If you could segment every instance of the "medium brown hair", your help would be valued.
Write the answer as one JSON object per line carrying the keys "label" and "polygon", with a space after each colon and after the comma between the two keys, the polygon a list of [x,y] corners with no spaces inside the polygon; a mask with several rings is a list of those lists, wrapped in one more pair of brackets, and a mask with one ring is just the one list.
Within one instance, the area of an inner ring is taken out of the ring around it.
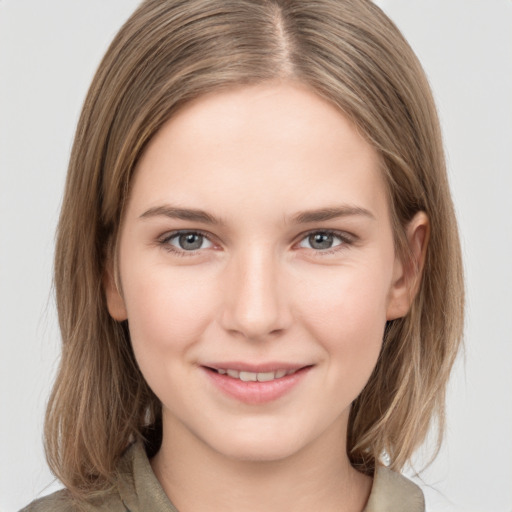
{"label": "medium brown hair", "polygon": [[114,321],[108,313],[102,281],[108,264],[115,256],[118,232],[135,167],[149,140],[181,106],[202,94],[242,84],[254,84],[271,80],[291,80],[307,85],[349,117],[380,155],[388,189],[397,250],[406,259],[405,226],[418,210],[426,212],[430,222],[430,236],[422,282],[408,315],[387,324],[381,356],[368,383],[351,408],[347,449],[352,465],[369,474],[385,452],[393,469],[401,469],[424,439],[433,419],[437,419],[442,433],[446,383],[463,333],[463,279],[458,234],[446,173],[439,123],[428,82],[415,55],[394,24],[368,0],[146,0],[118,32],[93,79],[79,122],[70,161],[58,232],[55,262],[56,297],[63,343],[61,364],[47,410],[45,434],[47,458],[53,471],[75,496],[88,495],[115,482],[115,464],[131,441],[141,439],[155,452],[161,433],[161,405],[145,381],[135,361],[126,324]]}

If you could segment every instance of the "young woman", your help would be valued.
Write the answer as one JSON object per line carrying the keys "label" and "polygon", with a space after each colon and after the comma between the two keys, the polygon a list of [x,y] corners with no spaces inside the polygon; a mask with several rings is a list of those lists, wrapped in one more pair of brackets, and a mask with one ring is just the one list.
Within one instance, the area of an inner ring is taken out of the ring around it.
{"label": "young woman", "polygon": [[47,411],[46,446],[49,464],[67,489],[28,505],[27,510],[203,511],[208,510],[424,511],[422,491],[398,473],[436,420],[442,432],[445,387],[462,334],[463,288],[457,228],[446,177],[439,126],[429,87],[417,59],[392,22],[373,3],[363,0],[151,0],[143,2],[117,35],[98,70],[86,100],[76,134],[58,232],[55,278],[63,345],[62,362]]}

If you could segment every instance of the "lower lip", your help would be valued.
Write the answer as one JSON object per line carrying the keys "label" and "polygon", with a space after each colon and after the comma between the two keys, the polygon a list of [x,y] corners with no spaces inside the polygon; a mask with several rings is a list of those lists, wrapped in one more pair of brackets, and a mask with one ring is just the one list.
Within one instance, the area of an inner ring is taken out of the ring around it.
{"label": "lower lip", "polygon": [[274,401],[289,393],[293,388],[297,386],[312,367],[305,367],[292,374],[271,381],[263,382],[245,382],[239,379],[220,374],[216,371],[204,368],[205,372],[214,385],[224,393],[238,400],[247,404],[262,404]]}

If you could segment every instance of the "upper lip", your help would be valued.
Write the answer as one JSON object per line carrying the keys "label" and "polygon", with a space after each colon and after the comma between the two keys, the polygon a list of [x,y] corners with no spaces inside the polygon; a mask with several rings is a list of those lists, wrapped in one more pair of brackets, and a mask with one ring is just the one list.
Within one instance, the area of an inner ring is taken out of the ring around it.
{"label": "upper lip", "polygon": [[202,364],[202,366],[216,370],[233,370],[256,373],[276,372],[278,370],[295,371],[308,366],[313,366],[309,364],[298,364],[286,362],[269,362],[257,364],[237,361],[230,361],[226,362],[219,362]]}

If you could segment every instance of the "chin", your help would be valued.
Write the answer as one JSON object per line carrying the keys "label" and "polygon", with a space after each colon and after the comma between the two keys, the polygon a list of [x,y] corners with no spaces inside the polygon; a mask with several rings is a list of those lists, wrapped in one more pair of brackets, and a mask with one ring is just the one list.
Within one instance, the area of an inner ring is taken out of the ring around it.
{"label": "chin", "polygon": [[213,439],[208,443],[216,452],[232,460],[252,462],[275,462],[287,459],[304,450],[306,446],[310,444],[315,436],[309,435],[306,433],[294,432],[283,426],[278,429],[266,429],[263,427],[255,429],[232,429],[227,437],[225,432]]}
{"label": "chin", "polygon": [[289,443],[279,445],[275,443],[271,444],[268,440],[263,440],[259,442],[233,442],[229,447],[225,447],[220,453],[230,459],[242,462],[276,462],[284,460],[294,455],[301,450],[302,446]]}

